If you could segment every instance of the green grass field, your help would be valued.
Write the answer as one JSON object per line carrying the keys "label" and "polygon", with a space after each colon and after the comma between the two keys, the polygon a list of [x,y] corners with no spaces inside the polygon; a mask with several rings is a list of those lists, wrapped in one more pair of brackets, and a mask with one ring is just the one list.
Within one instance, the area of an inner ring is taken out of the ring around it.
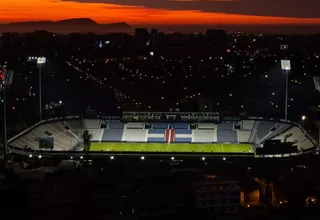
{"label": "green grass field", "polygon": [[103,143],[91,143],[91,151],[106,151],[111,152],[115,151],[122,152],[120,151],[129,152],[175,152],[186,153],[190,152],[205,153],[254,153],[252,145],[246,144],[193,144],[183,143],[179,144],[155,143],[120,143],[122,142],[114,143]]}

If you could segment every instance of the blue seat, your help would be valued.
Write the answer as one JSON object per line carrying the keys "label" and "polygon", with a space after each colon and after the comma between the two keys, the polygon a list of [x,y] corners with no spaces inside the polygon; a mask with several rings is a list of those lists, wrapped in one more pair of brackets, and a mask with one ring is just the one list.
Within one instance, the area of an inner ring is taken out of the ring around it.
{"label": "blue seat", "polygon": [[148,132],[148,134],[165,134],[165,129],[149,129]]}

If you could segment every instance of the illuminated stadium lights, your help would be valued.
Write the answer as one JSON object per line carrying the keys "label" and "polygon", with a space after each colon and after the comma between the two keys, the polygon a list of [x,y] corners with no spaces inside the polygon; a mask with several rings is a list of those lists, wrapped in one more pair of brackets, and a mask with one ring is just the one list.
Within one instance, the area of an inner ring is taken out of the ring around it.
{"label": "illuminated stadium lights", "polygon": [[42,155],[39,155],[38,158],[41,159],[42,157]]}
{"label": "illuminated stadium lights", "polygon": [[171,160],[175,160],[175,158],[173,157],[171,157]]}
{"label": "illuminated stadium lights", "polygon": [[29,158],[32,158],[32,154],[31,155],[30,153]]}
{"label": "illuminated stadium lights", "polygon": [[301,118],[302,121],[305,121],[307,117],[304,115],[302,115]]}
{"label": "illuminated stadium lights", "polygon": [[289,76],[288,76],[291,72],[291,61],[289,60],[281,60],[281,67],[282,71],[285,75],[286,79],[285,96],[285,119],[287,119],[288,101],[288,86]]}
{"label": "illuminated stadium lights", "polygon": [[204,161],[205,161],[205,157],[200,158]]}
{"label": "illuminated stadium lights", "polygon": [[114,158],[114,156],[110,156],[110,159],[113,160]]}
{"label": "illuminated stadium lights", "polygon": [[145,160],[145,157],[143,156],[141,156],[141,160]]}
{"label": "illuminated stadium lights", "polygon": [[80,156],[80,159],[83,159],[83,156]]}
{"label": "illuminated stadium lights", "polygon": [[73,157],[73,156],[71,156],[70,158],[72,161]]}
{"label": "illuminated stadium lights", "polygon": [[223,158],[224,162],[226,159],[224,156]]}

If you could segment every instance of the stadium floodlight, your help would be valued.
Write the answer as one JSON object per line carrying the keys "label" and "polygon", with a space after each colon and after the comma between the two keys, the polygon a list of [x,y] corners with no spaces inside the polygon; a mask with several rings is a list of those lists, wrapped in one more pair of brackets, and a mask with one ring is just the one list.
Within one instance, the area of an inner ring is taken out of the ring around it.
{"label": "stadium floodlight", "polygon": [[146,158],[143,156],[141,156],[141,160],[144,160]]}
{"label": "stadium floodlight", "polygon": [[285,96],[285,120],[287,120],[288,106],[288,83],[289,79],[287,78],[290,76],[288,76],[291,72],[291,64],[290,60],[281,60],[281,67],[282,71],[285,75],[286,79]]}
{"label": "stadium floodlight", "polygon": [[37,65],[39,69],[39,108],[40,122],[42,119],[42,88],[41,71],[42,67],[44,66],[46,62],[46,58],[44,57],[38,57],[37,60]]}
{"label": "stadium floodlight", "polygon": [[204,161],[205,161],[205,157],[200,158]]}
{"label": "stadium floodlight", "polygon": [[32,158],[32,154],[31,155],[30,153],[29,158]]}
{"label": "stadium floodlight", "polygon": [[37,60],[37,65],[39,66],[40,65],[44,65],[46,62],[46,57],[38,57]]}
{"label": "stadium floodlight", "polygon": [[73,157],[73,156],[71,156],[70,158],[72,161]]}
{"label": "stadium floodlight", "polygon": [[113,160],[114,158],[114,156],[111,156],[110,159]]}
{"label": "stadium floodlight", "polygon": [[291,71],[291,64],[290,60],[281,60],[281,66],[282,70],[287,71]]}
{"label": "stadium floodlight", "polygon": [[42,155],[39,155],[38,158],[41,159],[42,157]]}
{"label": "stadium floodlight", "polygon": [[80,156],[80,159],[83,159],[83,156]]}
{"label": "stadium floodlight", "polygon": [[226,159],[224,156],[223,158],[224,162]]}
{"label": "stadium floodlight", "polygon": [[46,63],[47,62],[46,57],[38,57],[30,56],[32,57],[28,57],[27,60],[29,62],[36,62],[39,70],[39,116],[40,122],[42,119],[42,87],[41,72],[42,68]]}
{"label": "stadium floodlight", "polygon": [[171,160],[175,160],[175,158],[173,157],[171,157]]}

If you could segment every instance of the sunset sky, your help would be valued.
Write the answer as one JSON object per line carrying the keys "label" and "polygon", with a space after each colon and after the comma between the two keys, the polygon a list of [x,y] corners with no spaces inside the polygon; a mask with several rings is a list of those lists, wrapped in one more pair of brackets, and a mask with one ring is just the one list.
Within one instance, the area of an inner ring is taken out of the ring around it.
{"label": "sunset sky", "polygon": [[90,18],[99,23],[109,23],[123,21],[132,24],[216,24],[220,22],[227,24],[320,24],[320,0],[76,0],[72,1],[68,0],[0,0],[0,23],[6,23],[19,21],[58,20],[72,18]]}

